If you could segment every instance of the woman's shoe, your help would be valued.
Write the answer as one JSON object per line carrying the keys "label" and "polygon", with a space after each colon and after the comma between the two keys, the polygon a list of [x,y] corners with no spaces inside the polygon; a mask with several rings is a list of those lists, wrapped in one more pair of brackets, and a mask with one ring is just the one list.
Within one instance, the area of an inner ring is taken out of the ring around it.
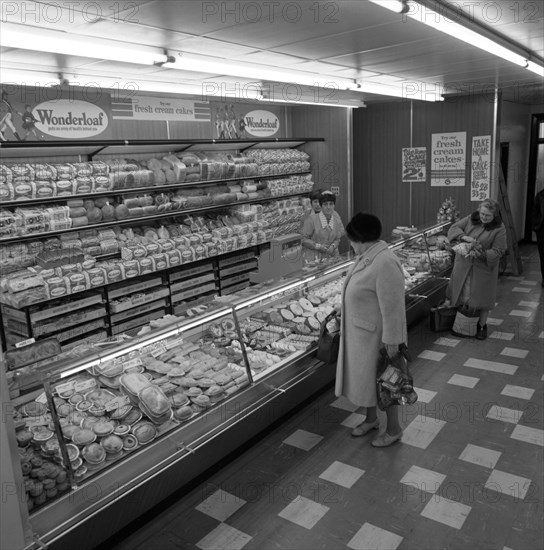
{"label": "woman's shoe", "polygon": [[386,432],[380,435],[374,439],[371,443],[372,446],[377,447],[387,447],[391,445],[397,441],[401,439],[403,432],[402,429],[397,435],[391,435]]}
{"label": "woman's shoe", "polygon": [[487,324],[486,324],[482,326],[478,323],[477,324],[477,329],[476,338],[480,340],[485,340],[487,337]]}
{"label": "woman's shoe", "polygon": [[373,422],[367,422],[365,421],[354,428],[350,434],[354,437],[360,437],[365,435],[369,432],[374,429],[379,429],[379,420],[377,419]]}

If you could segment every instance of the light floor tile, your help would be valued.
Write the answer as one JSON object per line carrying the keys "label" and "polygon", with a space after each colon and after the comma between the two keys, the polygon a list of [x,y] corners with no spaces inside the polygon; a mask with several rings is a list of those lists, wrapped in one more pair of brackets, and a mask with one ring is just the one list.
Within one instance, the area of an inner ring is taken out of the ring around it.
{"label": "light floor tile", "polygon": [[518,305],[524,307],[531,307],[535,308],[539,306],[539,302],[531,301],[520,301]]}
{"label": "light floor tile", "polygon": [[416,392],[418,396],[418,401],[421,402],[426,403],[430,403],[432,400],[437,394],[437,392],[421,388],[413,387]]}
{"label": "light floor tile", "polygon": [[450,347],[454,347],[458,345],[461,341],[458,339],[451,338],[445,337],[441,337],[436,340],[435,340],[434,344],[446,346]]}
{"label": "light floor tile", "polygon": [[446,477],[446,475],[430,470],[413,465],[403,477],[400,481],[401,483],[415,487],[421,491],[435,494],[436,492]]}
{"label": "light floor tile", "polygon": [[318,521],[326,514],[330,507],[328,507],[301,496],[298,496],[278,514],[281,517],[307,529],[313,528]]}
{"label": "light floor tile", "polygon": [[401,536],[368,523],[365,523],[347,544],[348,548],[356,550],[396,550],[401,543],[403,539]]}
{"label": "light floor tile", "polygon": [[460,530],[463,524],[471,510],[471,507],[456,501],[434,495],[429,501],[421,513],[421,515],[430,519]]}
{"label": "light floor tile", "polygon": [[352,429],[354,428],[363,422],[366,417],[366,415],[357,413],[353,413],[347,417],[342,423],[341,421],[341,425]]}
{"label": "light floor tile", "polygon": [[519,366],[509,364],[496,362],[473,358],[469,358],[464,364],[464,366],[488,371],[511,375],[515,374]]}
{"label": "light floor tile", "polygon": [[494,468],[502,453],[501,452],[486,448],[471,444],[468,444],[459,457],[458,459],[489,468]]}
{"label": "light floor tile", "polygon": [[514,292],[527,293],[531,292],[532,289],[531,288],[523,287],[515,287],[511,290]]}
{"label": "light floor tile", "polygon": [[523,500],[525,497],[532,480],[519,476],[494,469],[485,484],[486,489],[494,491],[503,495],[508,495],[514,498]]}
{"label": "light floor tile", "polygon": [[488,418],[514,424],[518,423],[523,413],[523,411],[502,407],[497,405],[490,406],[490,408],[486,416]]}
{"label": "light floor tile", "polygon": [[331,482],[346,488],[351,488],[356,481],[366,472],[360,469],[338,461],[335,461],[319,476],[320,478]]}
{"label": "light floor tile", "polygon": [[510,333],[498,331],[495,331],[489,335],[489,338],[503,340],[511,341],[514,337],[514,333]]}
{"label": "light floor tile", "polygon": [[527,350],[520,349],[516,348],[505,347],[500,353],[500,355],[511,357],[524,359],[528,354],[530,352]]}
{"label": "light floor tile", "polygon": [[534,389],[513,385],[507,384],[501,392],[501,395],[504,395],[521,399],[530,400],[532,397],[535,391]]}
{"label": "light floor tile", "polygon": [[544,430],[529,427],[522,425],[516,425],[510,437],[513,439],[537,445],[544,446]]}
{"label": "light floor tile", "polygon": [[345,397],[341,396],[331,403],[330,402],[330,406],[351,412],[355,412],[359,407],[360,406],[355,405]]}
{"label": "light floor tile", "polygon": [[488,317],[487,322],[488,325],[498,326],[502,324],[503,323],[503,319]]}
{"label": "light floor tile", "polygon": [[251,536],[224,523],[221,523],[207,535],[197,542],[196,546],[202,550],[241,550],[252,538]]}
{"label": "light floor tile", "polygon": [[206,499],[199,504],[196,509],[205,514],[214,518],[221,522],[225,520],[239,509],[246,504],[246,501],[232,494],[219,489]]}
{"label": "light floor tile", "polygon": [[539,334],[539,338],[544,338],[544,331],[543,331]]}
{"label": "light floor tile", "polygon": [[514,316],[528,318],[532,315],[532,312],[531,311],[519,310],[511,310],[509,313],[509,315]]}
{"label": "light floor tile", "polygon": [[519,283],[522,285],[528,285],[533,286],[537,285],[537,281],[525,280],[524,280]]}
{"label": "light floor tile", "polygon": [[451,384],[469,388],[474,388],[480,379],[478,378],[455,374],[448,381],[449,384]]}
{"label": "light floor tile", "polygon": [[308,451],[312,449],[316,445],[324,438],[322,436],[300,429],[296,431],[283,441],[283,443]]}
{"label": "light floor tile", "polygon": [[419,358],[431,360],[436,361],[441,361],[446,355],[445,353],[428,350],[425,350],[418,355]]}
{"label": "light floor tile", "polygon": [[405,429],[401,440],[402,442],[418,448],[426,449],[447,422],[441,420],[421,415],[418,415]]}

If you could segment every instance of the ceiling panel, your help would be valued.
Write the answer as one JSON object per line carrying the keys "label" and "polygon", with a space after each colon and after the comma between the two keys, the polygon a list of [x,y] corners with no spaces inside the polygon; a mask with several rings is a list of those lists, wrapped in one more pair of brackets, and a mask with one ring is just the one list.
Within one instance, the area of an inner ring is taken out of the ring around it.
{"label": "ceiling panel", "polygon": [[[434,30],[421,23],[393,13],[365,0],[277,2],[235,1],[216,2],[191,0],[141,0],[122,3],[100,0],[96,2],[20,2],[17,13],[3,18],[10,22],[54,29],[73,34],[105,38],[166,49],[175,56],[183,52],[212,56],[226,64],[231,60],[261,64],[278,69],[289,68],[335,78],[364,79],[397,82],[401,80],[448,84],[457,89],[487,90],[496,84],[508,91],[509,97],[522,96],[525,102],[543,102],[544,80],[535,74]],[[103,74],[107,76],[126,75],[135,79],[200,84],[217,78],[219,82],[247,82],[253,79],[165,69],[157,67],[46,53],[36,50],[1,49],[1,67],[17,69],[31,69],[53,73],[65,71],[87,76]],[[521,2],[513,0],[486,2],[479,0],[439,0],[457,10],[461,8],[475,20],[544,57],[544,2]],[[372,94],[366,101],[393,100]],[[30,19],[28,13],[37,13]]]}

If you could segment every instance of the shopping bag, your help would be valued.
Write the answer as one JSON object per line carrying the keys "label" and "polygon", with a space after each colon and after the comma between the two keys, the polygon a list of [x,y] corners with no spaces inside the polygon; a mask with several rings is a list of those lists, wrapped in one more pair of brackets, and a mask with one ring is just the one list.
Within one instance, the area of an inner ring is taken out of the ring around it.
{"label": "shopping bag", "polygon": [[337,312],[333,312],[324,319],[321,325],[318,343],[318,348],[316,358],[326,363],[333,363],[337,361],[339,351],[340,337],[339,323],[337,322],[338,330],[334,331],[330,331],[327,327],[330,321],[337,318]]}
{"label": "shopping bag", "polygon": [[478,310],[467,306],[459,307],[455,317],[455,320],[452,329],[452,331],[455,335],[460,336],[472,337],[476,335],[477,331],[477,326],[479,319],[479,314]]}
{"label": "shopping bag", "polygon": [[453,306],[448,306],[441,304],[431,308],[429,313],[430,329],[434,332],[448,331],[452,329],[457,311],[457,307]]}
{"label": "shopping bag", "polygon": [[399,351],[395,356],[390,358],[384,348],[380,349],[377,368],[377,380],[376,384],[378,404],[379,410],[384,410],[394,405],[406,405],[415,403],[418,397],[413,387],[413,379],[408,366],[410,359],[407,348],[405,344],[400,344]]}

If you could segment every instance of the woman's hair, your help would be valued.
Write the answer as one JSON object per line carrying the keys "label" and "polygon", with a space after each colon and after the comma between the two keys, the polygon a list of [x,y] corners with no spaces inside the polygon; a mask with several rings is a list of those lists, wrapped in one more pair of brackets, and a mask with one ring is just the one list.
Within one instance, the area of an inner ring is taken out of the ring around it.
{"label": "woman's hair", "polygon": [[491,211],[496,217],[499,213],[500,208],[498,202],[492,199],[485,199],[480,203],[478,207],[478,211],[480,211],[482,207],[484,207]]}
{"label": "woman's hair", "polygon": [[315,189],[317,190],[313,190],[309,195],[309,197],[310,201],[319,200],[321,197],[322,192],[321,189]]}
{"label": "woman's hair", "polygon": [[351,241],[364,243],[378,240],[380,238],[382,230],[382,224],[378,217],[369,213],[356,213],[346,227],[346,232],[348,237]]}
{"label": "woman's hair", "polygon": [[336,198],[335,194],[330,191],[326,190],[328,191],[322,191],[319,198],[320,205],[323,205],[324,202],[331,202],[336,203]]}

